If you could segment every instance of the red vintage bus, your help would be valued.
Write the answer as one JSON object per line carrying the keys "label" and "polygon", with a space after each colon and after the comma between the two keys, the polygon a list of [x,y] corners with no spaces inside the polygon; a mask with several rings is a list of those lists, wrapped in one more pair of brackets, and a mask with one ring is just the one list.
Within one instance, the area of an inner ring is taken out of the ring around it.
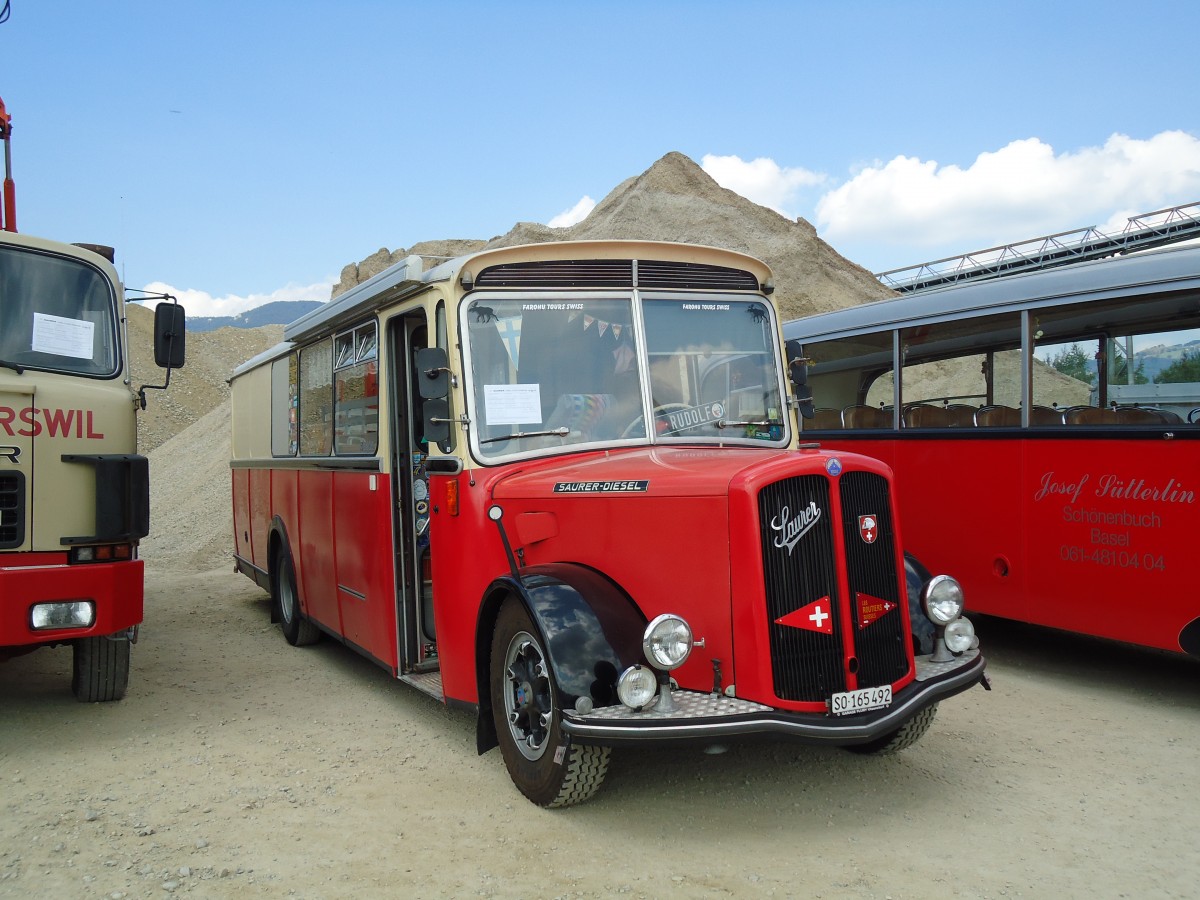
{"label": "red vintage bus", "polygon": [[804,426],[806,436],[837,442],[887,462],[894,470],[905,518],[906,547],[926,561],[956,573],[977,612],[1189,654],[1200,654],[1200,599],[1188,564],[1200,518],[1200,248],[1182,247],[938,289],[791,322],[784,333],[803,347],[818,408]]}
{"label": "red vintage bus", "polygon": [[534,803],[557,807],[585,800],[600,786],[613,746],[677,740],[715,743],[764,732],[881,753],[907,747],[928,728],[938,702],[985,680],[984,665],[956,582],[904,559],[889,470],[874,459],[798,444],[792,405],[805,405],[803,366],[788,386],[768,267],[742,254],[685,245],[617,241],[551,244],[490,250],[434,265],[412,256],[287,327],[284,343],[239,367],[232,379],[233,512],[236,567],[268,590],[287,641],[301,646],[327,634],[352,646],[412,686],[476,713],[479,752],[498,745],[515,785]]}

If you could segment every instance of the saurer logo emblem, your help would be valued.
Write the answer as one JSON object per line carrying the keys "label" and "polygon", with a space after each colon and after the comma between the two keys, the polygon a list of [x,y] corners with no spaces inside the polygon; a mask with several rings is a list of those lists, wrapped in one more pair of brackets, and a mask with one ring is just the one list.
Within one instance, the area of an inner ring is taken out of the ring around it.
{"label": "saurer logo emblem", "polygon": [[778,533],[774,540],[774,547],[781,549],[786,548],[789,555],[800,539],[808,531],[821,519],[822,511],[814,501],[810,501],[809,505],[795,516],[791,515],[788,507],[783,507],[779,514],[771,520],[770,527]]}
{"label": "saurer logo emblem", "polygon": [[876,517],[871,514],[858,516],[859,533],[863,541],[868,544],[872,544],[876,541],[878,534],[878,525]]}

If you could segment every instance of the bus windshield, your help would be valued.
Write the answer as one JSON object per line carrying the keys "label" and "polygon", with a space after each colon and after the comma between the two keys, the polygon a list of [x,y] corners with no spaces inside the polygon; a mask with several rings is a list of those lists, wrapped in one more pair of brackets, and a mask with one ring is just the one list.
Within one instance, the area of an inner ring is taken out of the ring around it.
{"label": "bus windshield", "polygon": [[114,291],[109,280],[97,269],[82,261],[28,249],[0,246],[0,363],[11,369],[32,369],[95,377],[113,377],[119,372]]}
{"label": "bus windshield", "polygon": [[466,330],[472,385],[474,436],[480,456],[492,458],[606,442],[704,442],[785,444],[788,439],[774,320],[766,302],[711,295],[686,299],[645,294],[637,297],[571,296],[510,298],[482,295],[465,304]]}

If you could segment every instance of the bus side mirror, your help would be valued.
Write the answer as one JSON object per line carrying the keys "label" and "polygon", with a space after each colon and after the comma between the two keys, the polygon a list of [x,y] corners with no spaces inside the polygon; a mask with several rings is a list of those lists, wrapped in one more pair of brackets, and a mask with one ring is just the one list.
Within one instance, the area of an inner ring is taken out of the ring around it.
{"label": "bus side mirror", "polygon": [[813,393],[808,381],[808,367],[810,360],[804,357],[801,342],[794,340],[785,342],[785,350],[788,363],[789,380],[793,386],[793,392],[800,414],[807,419],[812,418],[814,414]]}
{"label": "bus side mirror", "polygon": [[420,397],[427,400],[444,398],[448,395],[450,386],[450,370],[448,366],[448,355],[445,349],[437,347],[418,349],[415,358],[416,376]]}
{"label": "bus side mirror", "polygon": [[156,304],[154,320],[154,358],[157,366],[163,368],[183,368],[185,359],[185,345],[186,325],[184,308],[176,303],[164,303]]}
{"label": "bus side mirror", "polygon": [[442,398],[433,398],[427,400],[423,405],[423,436],[427,443],[442,446],[448,442],[450,434],[450,426],[449,405],[448,401]]}

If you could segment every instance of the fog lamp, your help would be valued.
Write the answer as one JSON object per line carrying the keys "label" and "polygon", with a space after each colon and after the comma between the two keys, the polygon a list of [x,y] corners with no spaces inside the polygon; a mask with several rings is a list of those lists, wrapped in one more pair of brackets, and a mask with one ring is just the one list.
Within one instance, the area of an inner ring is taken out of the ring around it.
{"label": "fog lamp", "polygon": [[921,599],[923,608],[928,618],[937,625],[946,625],[961,615],[964,605],[964,598],[961,586],[954,578],[946,575],[939,575],[932,578],[922,591]]}
{"label": "fog lamp", "polygon": [[649,623],[644,633],[643,650],[648,661],[655,667],[668,672],[684,663],[690,654],[693,644],[692,632],[689,625],[679,616],[665,614],[657,617]]}
{"label": "fog lamp", "polygon": [[961,653],[977,645],[974,627],[968,619],[960,618],[946,625],[944,635],[946,646],[952,653]]}
{"label": "fog lamp", "polygon": [[636,711],[643,709],[654,697],[657,691],[657,679],[655,673],[647,667],[638,664],[626,669],[619,678],[617,688],[618,697],[622,704]]}
{"label": "fog lamp", "polygon": [[46,630],[91,627],[95,621],[95,607],[93,601],[83,600],[37,603],[31,610],[31,626],[33,630]]}

